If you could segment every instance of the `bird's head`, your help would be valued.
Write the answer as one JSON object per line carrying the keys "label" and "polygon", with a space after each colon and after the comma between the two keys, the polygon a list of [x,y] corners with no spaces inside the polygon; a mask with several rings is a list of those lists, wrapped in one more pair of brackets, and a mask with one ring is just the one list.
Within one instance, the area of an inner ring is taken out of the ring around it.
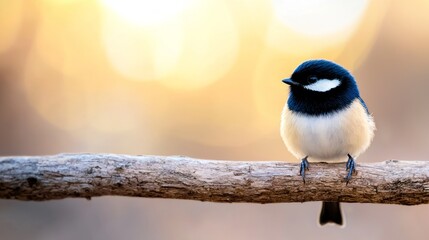
{"label": "bird's head", "polygon": [[289,108],[294,111],[313,115],[324,114],[342,109],[347,106],[355,99],[359,97],[359,93],[357,85],[352,75],[345,69],[339,65],[333,62],[325,60],[310,60],[304,62],[296,68],[290,78],[282,80],[290,86],[290,96],[288,102]]}
{"label": "bird's head", "polygon": [[354,87],[356,84],[352,75],[345,69],[339,65],[333,62],[325,60],[309,60],[299,65],[290,77],[281,81],[291,86],[291,91],[294,92],[312,93],[327,94],[333,93],[335,89],[344,89],[350,87]]}

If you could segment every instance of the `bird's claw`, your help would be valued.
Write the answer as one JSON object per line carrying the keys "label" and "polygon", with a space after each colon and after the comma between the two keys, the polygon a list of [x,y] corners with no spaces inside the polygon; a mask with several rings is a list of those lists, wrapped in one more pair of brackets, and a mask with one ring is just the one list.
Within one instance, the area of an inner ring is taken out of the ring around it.
{"label": "bird's claw", "polygon": [[350,179],[351,181],[352,175],[355,171],[355,162],[353,158],[349,153],[348,156],[348,160],[346,164],[346,169],[348,172],[345,178],[346,182],[347,185]]}
{"label": "bird's claw", "polygon": [[302,177],[304,184],[305,182],[305,171],[309,169],[309,163],[307,159],[308,157],[307,155],[306,157],[302,159],[300,166],[300,174]]}

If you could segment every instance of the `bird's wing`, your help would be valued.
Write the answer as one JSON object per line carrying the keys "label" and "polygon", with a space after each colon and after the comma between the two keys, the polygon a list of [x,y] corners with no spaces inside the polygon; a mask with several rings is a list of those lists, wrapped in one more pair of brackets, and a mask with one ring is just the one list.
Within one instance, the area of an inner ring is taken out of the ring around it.
{"label": "bird's wing", "polygon": [[363,99],[359,96],[358,98],[361,104],[365,109],[368,115],[370,115],[369,109],[368,108],[366,104]]}

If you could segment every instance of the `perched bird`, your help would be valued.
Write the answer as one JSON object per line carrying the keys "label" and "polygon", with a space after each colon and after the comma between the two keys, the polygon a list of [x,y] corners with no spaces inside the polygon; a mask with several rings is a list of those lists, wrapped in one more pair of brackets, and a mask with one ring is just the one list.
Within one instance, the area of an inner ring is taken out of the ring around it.
{"label": "perched bird", "polygon": [[[303,63],[296,68],[291,77],[282,81],[290,86],[289,96],[282,112],[281,121],[281,136],[287,148],[297,159],[301,160],[300,173],[305,184],[305,174],[309,167],[309,162],[315,161],[336,162],[347,161],[345,179],[348,183],[355,169],[355,159],[369,147],[374,135],[375,125],[366,105],[361,97],[354,77],[345,69],[336,63],[325,60],[310,60]],[[343,221],[339,202],[323,202],[319,221],[321,225],[331,222],[342,225]]]}

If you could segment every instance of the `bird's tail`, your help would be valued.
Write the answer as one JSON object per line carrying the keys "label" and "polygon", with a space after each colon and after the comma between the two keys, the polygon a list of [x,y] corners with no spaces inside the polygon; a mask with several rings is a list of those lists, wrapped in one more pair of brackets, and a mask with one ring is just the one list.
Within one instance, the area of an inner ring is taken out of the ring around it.
{"label": "bird's tail", "polygon": [[324,225],[327,223],[334,223],[339,225],[343,225],[343,221],[342,214],[340,207],[340,203],[338,202],[323,202],[319,220],[320,225]]}

